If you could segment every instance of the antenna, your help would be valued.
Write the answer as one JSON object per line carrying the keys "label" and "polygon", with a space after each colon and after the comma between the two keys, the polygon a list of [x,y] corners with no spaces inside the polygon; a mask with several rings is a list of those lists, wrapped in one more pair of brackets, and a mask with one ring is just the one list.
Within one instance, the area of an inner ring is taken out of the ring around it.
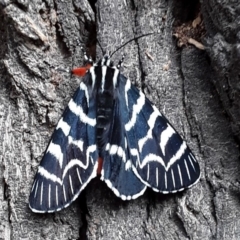
{"label": "antenna", "polygon": [[155,34],[156,33],[146,33],[148,34],[144,34],[140,36],[135,37],[129,40],[116,49],[110,56],[111,58],[113,55],[114,54],[129,43],[133,41],[141,38],[147,36]]}

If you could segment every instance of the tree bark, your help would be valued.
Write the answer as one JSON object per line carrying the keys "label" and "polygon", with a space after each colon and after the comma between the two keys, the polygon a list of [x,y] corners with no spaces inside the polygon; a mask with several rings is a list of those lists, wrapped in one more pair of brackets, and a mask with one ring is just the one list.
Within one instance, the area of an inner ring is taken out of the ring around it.
{"label": "tree bark", "polygon": [[[0,4],[1,8],[0,21],[0,87],[0,157],[0,239],[130,239],[240,239],[239,178],[240,174],[239,151],[240,128],[239,33],[240,20],[239,15],[240,4],[236,1],[219,1],[215,0],[189,1],[160,0],[162,1],[127,0],[97,1],[75,0],[71,1],[49,0],[16,1],[2,0]],[[98,60],[106,53],[114,53],[112,59],[116,62],[126,53],[122,73],[145,92],[178,131],[186,140],[199,161],[201,168],[201,180],[196,186],[181,193],[164,195],[149,190],[142,196],[135,200],[125,202],[117,198],[111,190],[97,178],[90,183],[77,201],[67,208],[59,212],[50,214],[34,214],[28,207],[28,198],[35,173],[53,130],[57,122],[81,79],[72,77],[67,73],[56,71],[54,67],[71,68],[83,65],[83,55],[77,43],[78,38],[81,44],[94,59]]]}

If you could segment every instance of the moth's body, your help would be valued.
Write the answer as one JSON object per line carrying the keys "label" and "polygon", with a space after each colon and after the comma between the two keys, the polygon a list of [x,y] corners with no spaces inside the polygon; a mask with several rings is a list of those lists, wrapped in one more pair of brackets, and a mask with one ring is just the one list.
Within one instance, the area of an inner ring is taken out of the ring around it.
{"label": "moth's body", "polygon": [[94,89],[93,92],[96,91],[96,108],[97,106],[96,113],[96,117],[97,121],[96,126],[96,132],[98,152],[100,158],[104,157],[103,156],[102,151],[104,147],[107,143],[107,138],[110,125],[113,114],[113,109],[115,101],[114,96],[115,86],[114,88],[113,82],[111,78],[106,78],[106,75],[104,77],[102,74],[106,69],[106,74],[111,76],[115,74],[113,73],[115,72],[119,74],[119,70],[111,68],[107,66],[104,67],[103,71],[102,66],[98,66],[90,69],[91,79],[95,78],[95,86],[89,86],[89,87]]}
{"label": "moth's body", "polygon": [[[162,193],[172,193],[183,190],[193,185],[199,180],[200,174],[199,166],[194,156],[186,144],[171,126],[167,120],[147,98],[124,76],[119,71],[121,60],[116,68],[106,55],[101,61],[89,68],[79,87],[70,101],[55,130],[36,174],[29,200],[29,206],[35,212],[51,212],[58,211],[67,206],[76,199],[92,178],[96,177],[97,173],[101,174],[101,177],[117,196],[124,200],[134,199],[143,194],[147,187]],[[73,70],[73,74],[84,72],[82,68]],[[100,157],[104,162],[99,161]]]}

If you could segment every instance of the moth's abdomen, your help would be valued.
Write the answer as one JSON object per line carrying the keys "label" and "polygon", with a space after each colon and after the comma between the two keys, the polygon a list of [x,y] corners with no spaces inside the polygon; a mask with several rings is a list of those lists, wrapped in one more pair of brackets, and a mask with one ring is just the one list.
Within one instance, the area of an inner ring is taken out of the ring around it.
{"label": "moth's abdomen", "polygon": [[112,94],[102,92],[104,93],[98,93],[97,96],[97,117],[96,134],[99,157],[103,157],[102,155],[102,151],[107,142],[109,130],[109,127],[112,119],[114,100]]}

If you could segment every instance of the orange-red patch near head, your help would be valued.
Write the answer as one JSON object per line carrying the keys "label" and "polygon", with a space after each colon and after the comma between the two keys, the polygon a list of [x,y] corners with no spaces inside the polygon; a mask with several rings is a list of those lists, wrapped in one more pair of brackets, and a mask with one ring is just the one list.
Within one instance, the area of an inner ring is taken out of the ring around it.
{"label": "orange-red patch near head", "polygon": [[98,163],[97,174],[100,175],[101,175],[101,172],[103,163],[103,159],[102,158],[98,158]]}
{"label": "orange-red patch near head", "polygon": [[87,71],[88,70],[89,70],[92,65],[91,64],[87,64],[86,66],[78,68],[72,69],[72,74],[76,75],[77,76],[81,76],[81,77],[85,76],[85,75]]}

